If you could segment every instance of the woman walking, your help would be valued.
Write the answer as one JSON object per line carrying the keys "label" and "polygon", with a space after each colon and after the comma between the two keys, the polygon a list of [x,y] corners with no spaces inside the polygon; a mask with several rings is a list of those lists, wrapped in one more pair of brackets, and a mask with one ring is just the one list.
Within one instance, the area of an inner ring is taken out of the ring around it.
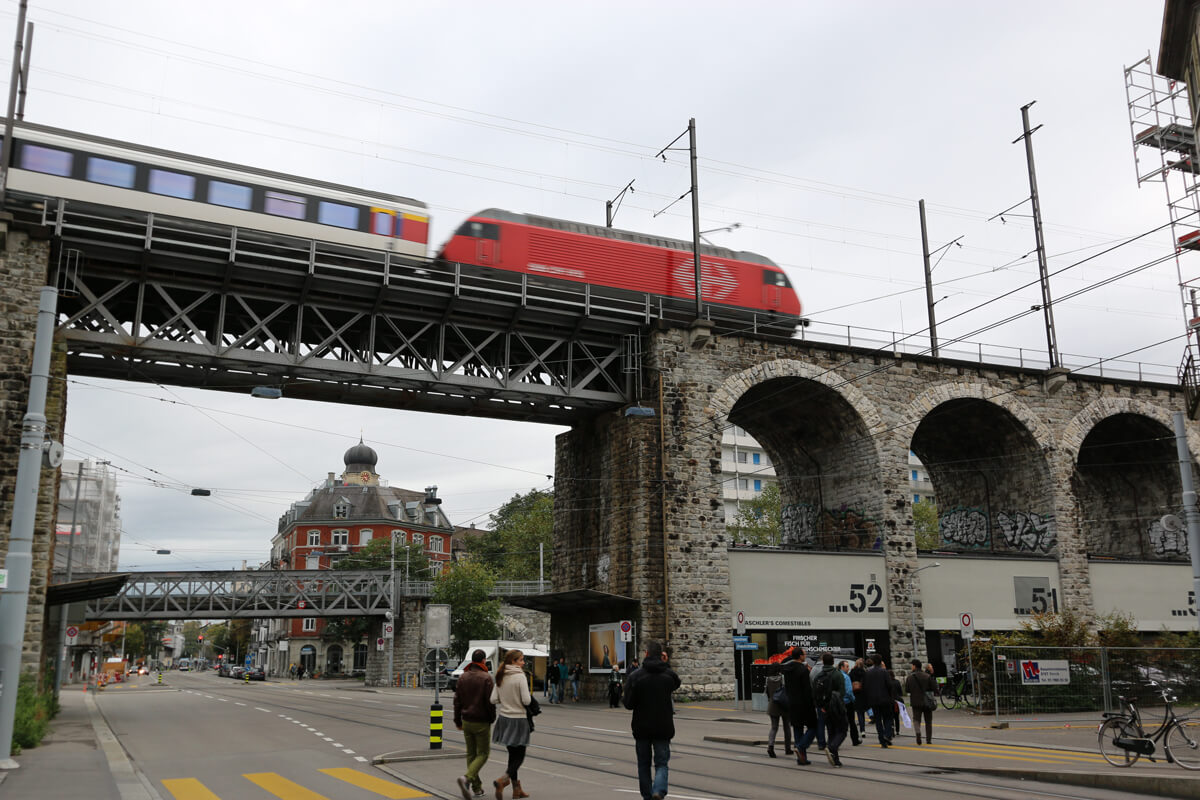
{"label": "woman walking", "polygon": [[788,700],[788,715],[793,731],[793,741],[798,765],[807,766],[811,763],[807,755],[807,749],[816,737],[817,727],[817,715],[814,703],[809,669],[805,660],[805,653],[801,648],[793,652],[792,659],[784,663],[782,669],[784,684]]}
{"label": "woman walking", "polygon": [[[786,717],[789,710],[774,699],[776,694],[784,686],[784,681],[779,664],[772,664],[767,667],[768,674],[766,680],[767,710],[771,726],[768,741],[767,755],[771,758],[776,758],[774,747],[781,718]],[[783,726],[785,755],[791,755],[792,751],[791,727],[790,720],[785,720]]]}
{"label": "woman walking", "polygon": [[497,706],[497,719],[493,728],[492,742],[506,746],[508,753],[508,762],[506,772],[494,782],[496,800],[503,800],[503,790],[511,784],[513,798],[526,798],[531,796],[524,792],[520,783],[518,770],[524,760],[530,737],[530,728],[526,707],[533,701],[524,672],[525,659],[522,650],[508,650],[504,657],[502,664],[495,677],[495,686],[491,695],[491,702]]}
{"label": "woman walking", "polygon": [[623,690],[623,678],[618,665],[613,665],[608,677],[609,708],[618,708]]}
{"label": "woman walking", "polygon": [[911,672],[906,680],[905,686],[910,698],[910,711],[913,721],[917,745],[922,745],[921,721],[924,721],[926,743],[932,743],[932,724],[933,712],[937,704],[934,680],[927,671],[922,670],[919,659],[913,659]]}

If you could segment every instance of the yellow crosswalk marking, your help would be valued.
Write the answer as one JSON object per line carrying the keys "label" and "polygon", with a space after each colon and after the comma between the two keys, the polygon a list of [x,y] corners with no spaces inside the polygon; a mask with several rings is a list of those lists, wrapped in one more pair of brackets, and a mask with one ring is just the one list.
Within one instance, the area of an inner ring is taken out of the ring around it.
{"label": "yellow crosswalk marking", "polygon": [[1057,764],[1070,763],[1061,759],[1049,758],[1034,758],[986,752],[957,750],[938,745],[917,747],[908,747],[892,745],[890,749],[901,749],[914,752],[931,752],[952,755],[968,755],[978,758],[1009,760],[1048,764]]}
{"label": "yellow crosswalk marking", "polygon": [[275,773],[266,772],[243,774],[244,777],[282,800],[329,800],[329,799]]}
{"label": "yellow crosswalk marking", "polygon": [[162,780],[164,786],[176,800],[221,800],[218,796],[209,791],[200,781],[194,778],[183,778]]}
{"label": "yellow crosswalk marking", "polygon": [[411,798],[430,797],[428,793],[402,786],[352,768],[331,768],[319,770],[320,772],[393,800],[407,800]]}

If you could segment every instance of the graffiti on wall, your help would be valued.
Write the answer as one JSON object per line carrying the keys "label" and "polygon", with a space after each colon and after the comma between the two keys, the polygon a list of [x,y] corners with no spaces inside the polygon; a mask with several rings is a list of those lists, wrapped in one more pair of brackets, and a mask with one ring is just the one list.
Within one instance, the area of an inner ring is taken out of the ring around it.
{"label": "graffiti on wall", "polygon": [[1050,553],[1057,547],[1057,539],[1053,516],[1036,514],[1032,512],[998,512],[997,523],[1003,542],[1008,549],[1031,553]]}
{"label": "graffiti on wall", "polygon": [[1150,523],[1147,533],[1155,555],[1162,557],[1179,556],[1185,556],[1189,555],[1186,526],[1182,526],[1177,530],[1172,531],[1164,528],[1160,520],[1156,519]]}
{"label": "graffiti on wall", "polygon": [[988,543],[988,525],[986,513],[978,509],[959,506],[939,514],[938,523],[940,536],[943,542],[967,548],[985,547]]}
{"label": "graffiti on wall", "polygon": [[834,509],[820,509],[807,501],[783,506],[781,516],[781,544],[806,547],[828,547],[834,549],[879,549],[882,545],[877,522],[864,514],[861,509],[856,509],[844,504]]}
{"label": "graffiti on wall", "polygon": [[[1049,554],[1057,548],[1057,535],[1053,516],[1021,511],[1002,511],[995,514],[995,525],[997,532],[997,545],[1004,550],[1026,553]],[[988,516],[982,509],[959,506],[939,515],[939,533],[944,544],[968,549],[979,549],[990,548]]]}

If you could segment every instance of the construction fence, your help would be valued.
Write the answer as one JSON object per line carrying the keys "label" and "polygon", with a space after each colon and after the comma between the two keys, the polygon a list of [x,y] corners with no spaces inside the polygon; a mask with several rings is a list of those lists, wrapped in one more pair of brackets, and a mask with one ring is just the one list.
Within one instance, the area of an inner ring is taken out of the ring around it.
{"label": "construction fence", "polygon": [[1161,688],[1169,689],[1177,710],[1183,715],[1200,707],[1200,649],[1170,648],[1068,647],[1025,647],[997,646],[992,649],[992,671],[980,675],[981,710],[986,712],[993,707],[996,718],[1017,721],[1037,719],[1052,714],[1064,721],[1075,719],[1094,721],[1102,712],[1121,710],[1120,697],[1136,697],[1140,707],[1150,708],[1163,706]]}

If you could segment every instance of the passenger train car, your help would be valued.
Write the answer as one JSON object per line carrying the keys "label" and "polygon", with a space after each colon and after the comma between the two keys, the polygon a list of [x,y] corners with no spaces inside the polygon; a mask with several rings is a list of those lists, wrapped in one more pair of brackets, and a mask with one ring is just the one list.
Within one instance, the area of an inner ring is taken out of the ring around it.
{"label": "passenger train car", "polygon": [[[693,243],[552,218],[488,209],[466,220],[443,247],[438,256],[445,261],[613,288],[639,294],[652,294],[694,303],[695,291]],[[734,309],[765,312],[802,325],[800,300],[782,269],[764,256],[704,245],[701,249],[702,301]]]}
{"label": "passenger train car", "polygon": [[424,202],[183,154],[23,122],[16,124],[8,180],[9,191],[92,203],[288,235],[425,257],[428,250],[429,216]]}

